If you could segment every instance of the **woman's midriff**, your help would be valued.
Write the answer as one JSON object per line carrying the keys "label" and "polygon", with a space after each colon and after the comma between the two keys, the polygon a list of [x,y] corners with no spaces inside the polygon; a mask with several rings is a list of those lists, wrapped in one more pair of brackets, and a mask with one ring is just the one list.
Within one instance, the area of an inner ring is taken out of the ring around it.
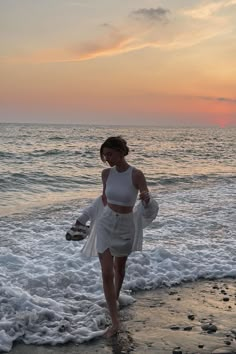
{"label": "woman's midriff", "polygon": [[132,212],[133,208],[132,206],[122,206],[114,204],[107,203],[107,204],[110,208],[111,209],[115,212],[122,214],[127,214]]}

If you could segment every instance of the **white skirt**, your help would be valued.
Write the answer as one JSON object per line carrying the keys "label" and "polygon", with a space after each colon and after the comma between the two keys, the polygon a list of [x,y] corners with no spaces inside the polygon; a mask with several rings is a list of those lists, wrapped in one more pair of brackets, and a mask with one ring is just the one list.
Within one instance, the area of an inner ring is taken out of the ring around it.
{"label": "white skirt", "polygon": [[135,227],[133,215],[133,212],[126,214],[114,212],[109,206],[106,206],[101,216],[97,221],[96,230],[97,237],[97,241],[96,245],[98,253],[102,253],[106,250],[109,249],[112,255],[117,257],[128,256],[131,252],[134,239],[135,231]]}

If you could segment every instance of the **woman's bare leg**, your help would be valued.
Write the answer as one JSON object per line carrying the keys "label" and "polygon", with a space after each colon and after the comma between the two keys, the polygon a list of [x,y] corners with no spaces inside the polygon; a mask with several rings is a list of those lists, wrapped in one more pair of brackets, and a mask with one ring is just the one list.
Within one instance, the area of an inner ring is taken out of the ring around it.
{"label": "woman's bare leg", "polygon": [[126,262],[128,257],[126,256],[124,257],[115,257],[114,263],[115,277],[115,283],[116,299],[118,300],[120,292],[123,282],[125,276],[125,272]]}
{"label": "woman's bare leg", "polygon": [[114,281],[113,258],[111,254],[109,249],[107,249],[104,253],[100,254],[99,253],[99,258],[101,266],[103,282],[104,293],[109,311],[111,317],[112,325],[108,330],[106,333],[107,338],[112,336],[118,332],[120,324],[119,321],[117,306],[116,299],[116,291]]}

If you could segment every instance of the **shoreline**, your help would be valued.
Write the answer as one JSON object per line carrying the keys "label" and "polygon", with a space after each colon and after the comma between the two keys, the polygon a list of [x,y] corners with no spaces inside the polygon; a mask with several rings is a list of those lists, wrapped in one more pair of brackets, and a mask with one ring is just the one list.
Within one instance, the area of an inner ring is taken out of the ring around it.
{"label": "shoreline", "polygon": [[236,354],[236,279],[225,278],[217,280],[200,280],[190,283],[185,283],[169,288],[159,288],[155,290],[137,292],[131,295],[137,300],[131,305],[120,309],[120,315],[122,323],[122,328],[119,334],[109,339],[98,338],[86,343],[77,345],[72,343],[54,346],[44,346],[28,345],[15,343],[9,354],[56,354],[73,354],[77,353],[90,354],[94,353],[109,354],[134,353],[141,354],[145,353],[156,354]]}

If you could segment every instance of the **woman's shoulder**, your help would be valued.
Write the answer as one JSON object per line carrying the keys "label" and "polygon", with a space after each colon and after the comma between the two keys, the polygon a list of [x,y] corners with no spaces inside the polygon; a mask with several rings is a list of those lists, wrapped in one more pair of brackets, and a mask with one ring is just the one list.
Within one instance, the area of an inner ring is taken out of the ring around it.
{"label": "woman's shoulder", "polygon": [[111,169],[112,168],[106,168],[102,170],[102,179],[107,179],[108,176]]}
{"label": "woman's shoulder", "polygon": [[131,166],[133,171],[133,176],[137,177],[137,178],[144,175],[142,171],[142,170],[139,169],[133,166]]}
{"label": "woman's shoulder", "polygon": [[109,174],[109,171],[112,169],[110,168],[106,168],[102,170],[102,175],[107,174]]}

